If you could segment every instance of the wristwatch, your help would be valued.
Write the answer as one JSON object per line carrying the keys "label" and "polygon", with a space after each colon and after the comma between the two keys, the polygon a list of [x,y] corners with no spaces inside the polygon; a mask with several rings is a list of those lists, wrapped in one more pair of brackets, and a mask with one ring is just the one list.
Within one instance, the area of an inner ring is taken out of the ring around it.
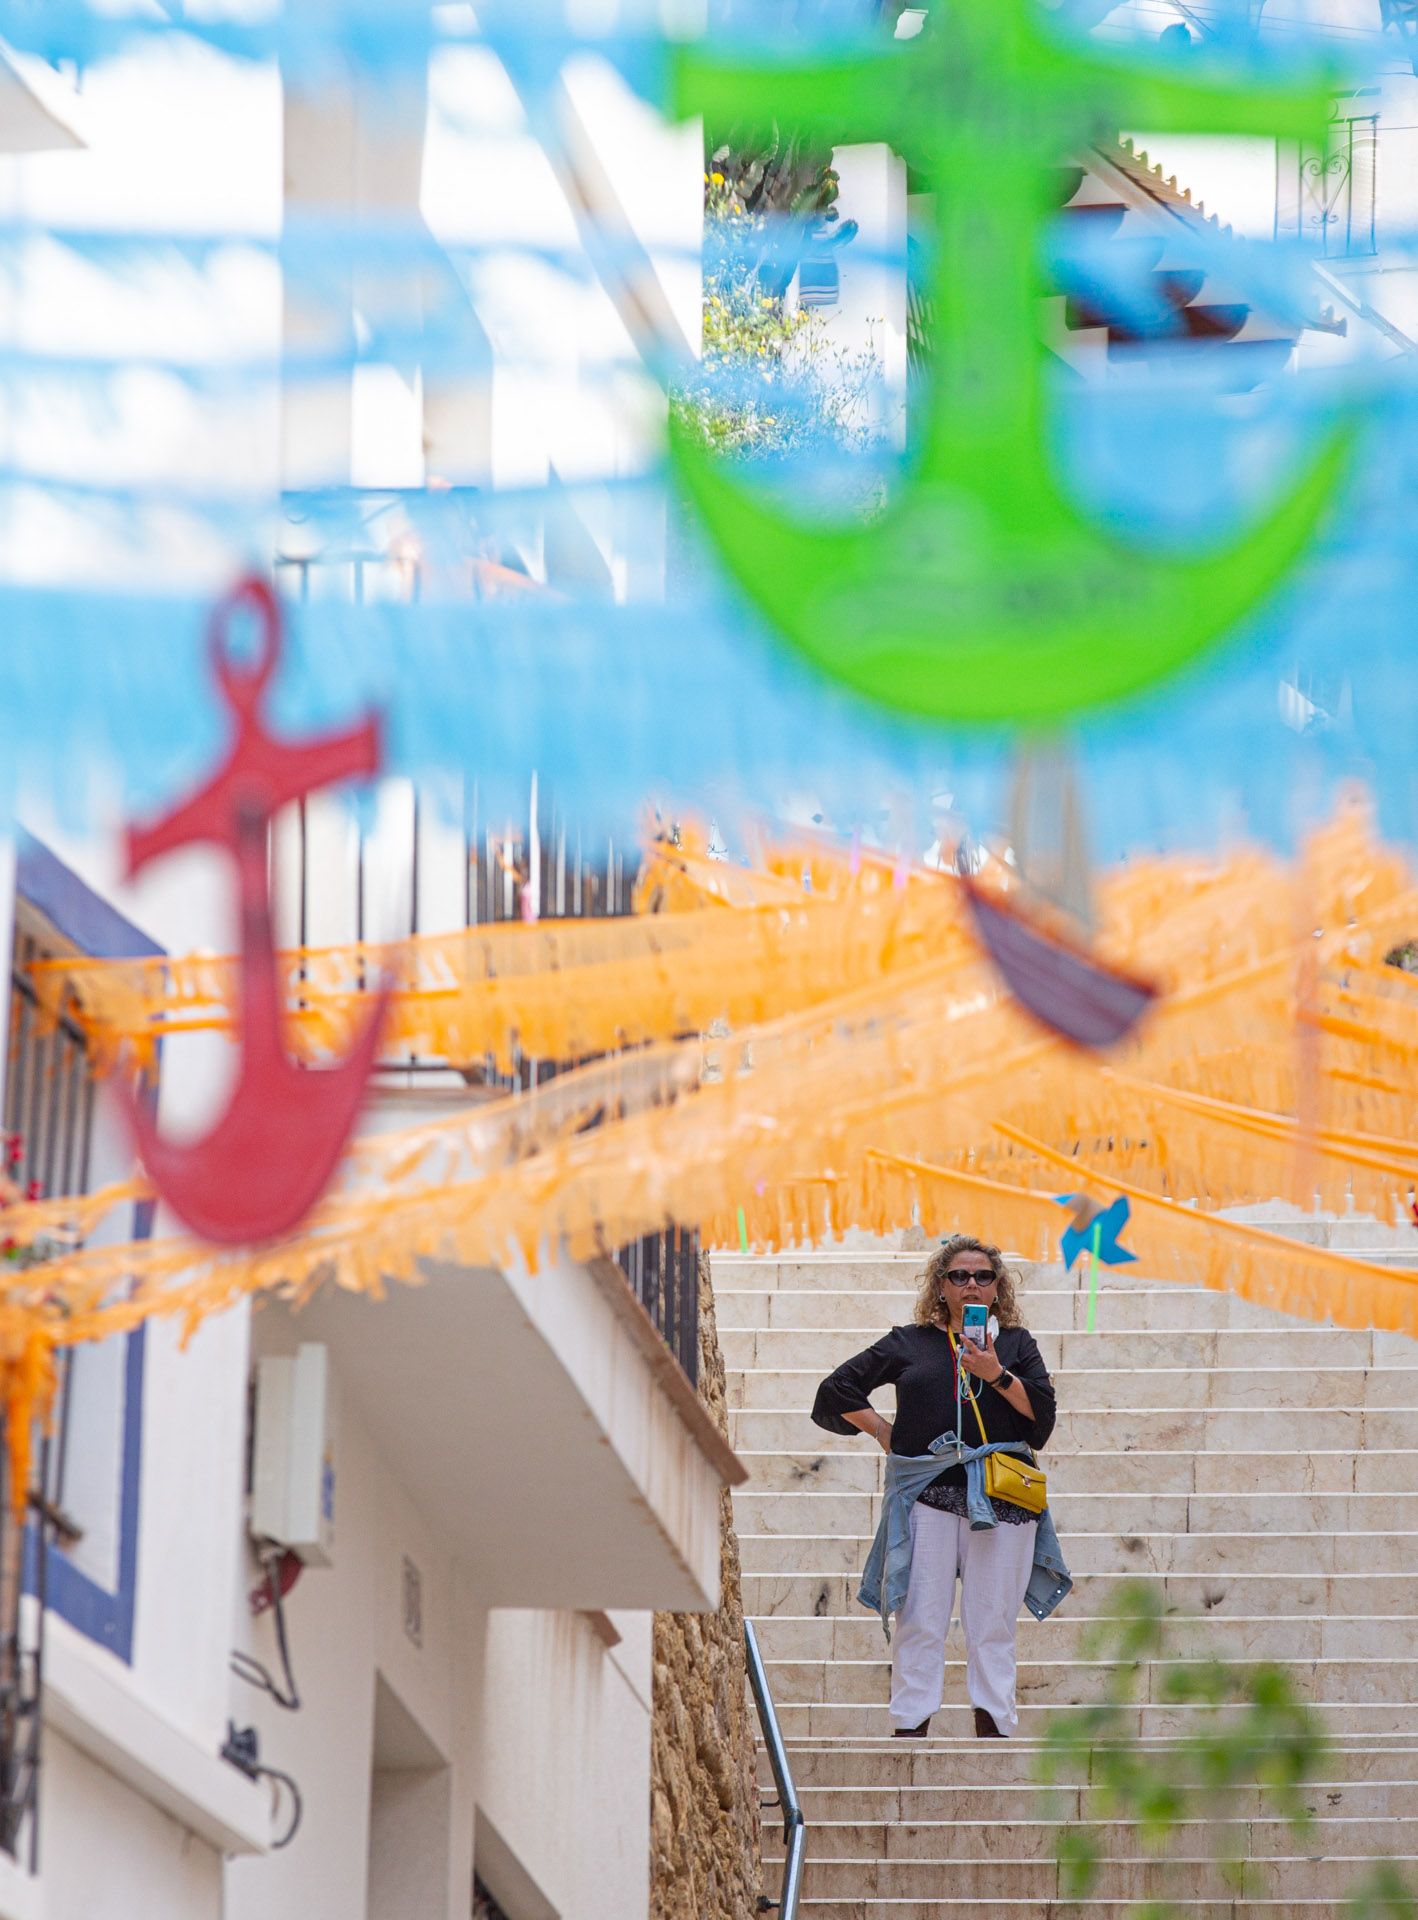
{"label": "wristwatch", "polygon": [[990,1384],[999,1391],[1006,1391],[1014,1382],[1016,1376],[1006,1367]]}

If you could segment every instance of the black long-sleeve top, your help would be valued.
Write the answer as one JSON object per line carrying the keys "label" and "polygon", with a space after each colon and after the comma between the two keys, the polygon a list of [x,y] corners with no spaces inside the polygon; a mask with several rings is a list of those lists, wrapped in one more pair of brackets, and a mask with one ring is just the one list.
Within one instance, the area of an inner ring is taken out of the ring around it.
{"label": "black long-sleeve top", "polygon": [[[947,1331],[933,1326],[897,1325],[871,1346],[842,1363],[819,1387],[811,1414],[815,1423],[832,1433],[851,1434],[857,1431],[842,1415],[868,1409],[870,1392],[890,1382],[896,1385],[897,1405],[890,1450],[903,1455],[923,1455],[937,1436],[955,1430],[955,1358]],[[1054,1429],[1057,1411],[1055,1389],[1033,1336],[1023,1327],[1001,1328],[994,1343],[997,1357],[1025,1386],[1036,1415],[1032,1422],[1015,1409],[1000,1392],[980,1381],[973,1381],[986,1435],[990,1441],[1017,1440],[1042,1449]],[[963,1443],[968,1446],[981,1443],[974,1412],[962,1401]],[[955,1467],[943,1473],[936,1485],[965,1485],[965,1468]]]}

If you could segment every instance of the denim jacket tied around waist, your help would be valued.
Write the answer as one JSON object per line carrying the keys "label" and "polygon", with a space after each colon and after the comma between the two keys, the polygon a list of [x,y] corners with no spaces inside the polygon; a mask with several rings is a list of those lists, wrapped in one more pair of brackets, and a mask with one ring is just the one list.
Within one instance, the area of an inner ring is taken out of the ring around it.
{"label": "denim jacket tied around waist", "polygon": [[[1032,1451],[1021,1441],[1003,1441],[965,1448],[954,1433],[945,1433],[932,1442],[926,1455],[912,1456],[888,1454],[882,1514],[864,1568],[858,1596],[860,1603],[878,1612],[889,1641],[891,1616],[903,1607],[908,1590],[912,1555],[910,1512],[922,1491],[946,1470],[960,1464],[966,1468],[968,1520],[972,1531],[989,1530],[997,1525],[991,1502],[985,1491],[983,1461],[990,1453],[1007,1452],[1032,1460]],[[1051,1515],[1046,1507],[1037,1520],[1033,1569],[1024,1599],[1035,1619],[1045,1619],[1071,1591],[1073,1582],[1064,1562]]]}

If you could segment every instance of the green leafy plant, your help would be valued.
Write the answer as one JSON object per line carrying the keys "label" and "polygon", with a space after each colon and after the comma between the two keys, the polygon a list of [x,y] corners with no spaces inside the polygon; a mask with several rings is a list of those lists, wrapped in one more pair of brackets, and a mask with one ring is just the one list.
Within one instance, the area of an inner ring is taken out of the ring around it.
{"label": "green leafy plant", "polygon": [[819,252],[847,245],[858,231],[855,221],[841,221],[836,206],[841,184],[829,151],[775,126],[756,140],[737,129],[713,145],[705,163],[706,215],[713,220],[731,216],[739,223],[734,236],[740,251],[750,256],[758,292],[781,301],[808,245]]}
{"label": "green leafy plant", "polygon": [[[1174,1646],[1180,1623],[1167,1614],[1159,1587],[1139,1581],[1124,1588],[1116,1611],[1085,1640],[1085,1657],[1105,1664],[1105,1687],[1098,1702],[1051,1716],[1039,1765],[1039,1778],[1048,1790],[1071,1782],[1079,1787],[1082,1818],[1061,1826],[1056,1847],[1065,1898],[1085,1898],[1098,1881],[1109,1823],[1131,1828],[1155,1886],[1133,1908],[1134,1920],[1162,1920],[1176,1909],[1159,1891],[1185,1871],[1188,1897],[1195,1898],[1195,1856],[1200,1843],[1230,1893],[1246,1894],[1256,1876],[1246,1856],[1247,1824],[1234,1818],[1239,1795],[1256,1792],[1266,1814],[1286,1820],[1300,1841],[1316,1826],[1305,1788],[1317,1778],[1329,1745],[1320,1719],[1281,1665],[1179,1657]],[[1137,1728],[1149,1689],[1153,1703],[1189,1709],[1190,1729],[1174,1740],[1144,1741]],[[1371,1905],[1360,1910],[1374,1919],[1411,1910]],[[1186,1866],[1173,1856],[1179,1839],[1188,1843]]]}
{"label": "green leafy plant", "polygon": [[1418,1898],[1393,1862],[1380,1859],[1368,1872],[1348,1902],[1346,1910],[1351,1920],[1418,1920]]}
{"label": "green leafy plant", "polygon": [[822,156],[808,156],[792,142],[765,150],[741,153],[722,143],[710,154],[704,177],[705,201],[702,358],[692,374],[670,391],[671,418],[697,441],[722,453],[767,456],[831,447],[862,448],[876,436],[870,398],[880,379],[880,362],[872,344],[855,354],[833,346],[817,315],[789,305],[788,292],[805,244],[843,244],[856,232],[851,221],[834,227],[837,177]]}
{"label": "green leafy plant", "polygon": [[[1319,1776],[1330,1747],[1318,1713],[1299,1697],[1287,1672],[1272,1662],[1238,1663],[1213,1658],[1189,1659],[1175,1645],[1186,1624],[1167,1612],[1157,1585],[1135,1581],[1124,1588],[1115,1611],[1084,1641],[1084,1655],[1105,1665],[1104,1691],[1098,1702],[1051,1717],[1037,1773],[1048,1794],[1067,1782],[1077,1784],[1081,1817],[1061,1825],[1056,1845],[1065,1898],[1085,1898],[1098,1881],[1108,1823],[1130,1827],[1159,1887],[1186,1872],[1186,1897],[1196,1898],[1194,1851],[1184,1863],[1174,1857],[1177,1840],[1207,1839],[1207,1856],[1230,1893],[1246,1895],[1258,1876],[1242,1850],[1247,1823],[1234,1818],[1240,1795],[1255,1793],[1266,1815],[1286,1820],[1300,1844],[1317,1828],[1306,1790]],[[1418,1898],[1392,1860],[1375,1860],[1344,1904],[1349,1920],[1418,1920]],[[1193,1708],[1193,1728],[1176,1740],[1149,1742],[1140,1738],[1138,1709],[1150,1687],[1153,1702]],[[1168,1920],[1177,1910],[1174,1902],[1151,1891],[1132,1906],[1132,1920]]]}

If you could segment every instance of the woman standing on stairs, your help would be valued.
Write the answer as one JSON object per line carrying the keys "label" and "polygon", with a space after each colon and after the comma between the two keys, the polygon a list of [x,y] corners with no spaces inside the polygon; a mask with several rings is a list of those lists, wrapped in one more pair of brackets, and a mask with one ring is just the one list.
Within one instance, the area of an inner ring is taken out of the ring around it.
{"label": "woman standing on stairs", "polygon": [[[1050,1521],[1014,1504],[980,1495],[967,1509],[967,1468],[957,1464],[932,1477],[911,1504],[892,1553],[892,1476],[873,1558],[883,1555],[886,1578],[879,1593],[869,1560],[862,1599],[897,1615],[890,1709],[897,1736],[924,1736],[943,1698],[945,1647],[959,1574],[969,1693],[980,1737],[1006,1737],[1016,1732],[1016,1623],[1023,1601],[1041,1618],[1070,1588]],[[944,1241],[926,1264],[912,1325],[898,1327],[836,1369],[819,1388],[811,1417],[832,1433],[867,1432],[890,1454],[919,1460],[955,1431],[957,1403],[962,1407],[962,1446],[1009,1441],[1042,1448],[1057,1420],[1054,1388],[1035,1341],[1020,1323],[1011,1280],[997,1247],[958,1234]],[[991,1325],[982,1349],[961,1336],[965,1303],[986,1303]],[[870,1406],[870,1392],[892,1382],[897,1388],[894,1424]],[[904,1594],[892,1592],[909,1565]]]}

